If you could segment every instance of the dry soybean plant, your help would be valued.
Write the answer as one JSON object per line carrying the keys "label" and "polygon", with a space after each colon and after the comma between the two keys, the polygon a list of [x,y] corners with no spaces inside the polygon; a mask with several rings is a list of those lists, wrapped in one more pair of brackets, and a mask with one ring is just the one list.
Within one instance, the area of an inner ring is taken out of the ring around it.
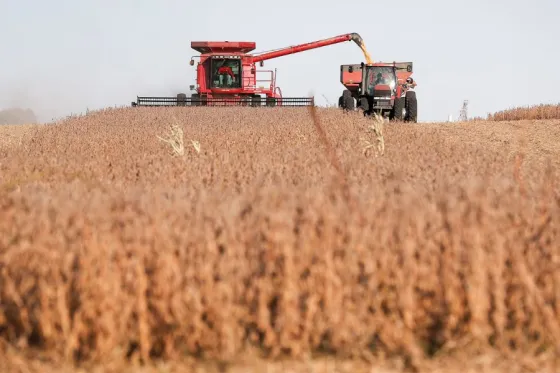
{"label": "dry soybean plant", "polygon": [[177,122],[175,118],[175,123],[171,125],[169,136],[167,139],[163,138],[158,135],[157,137],[162,141],[168,143],[172,148],[172,152],[174,155],[183,156],[185,151],[184,144],[184,136],[182,128]]}
{"label": "dry soybean plant", "polygon": [[[168,143],[172,148],[172,154],[179,156],[184,156],[185,152],[184,139],[184,133],[182,128],[179,124],[176,118],[174,116],[174,121],[175,123],[171,125],[170,132],[168,138],[163,138],[158,135],[157,137],[162,141]],[[200,153],[201,147],[199,140],[190,140],[193,147],[197,153]]]}
{"label": "dry soybean plant", "polygon": [[191,142],[194,148],[197,152],[198,153],[200,153],[201,148],[200,143],[199,141],[195,140],[191,140]]}
{"label": "dry soybean plant", "polygon": [[377,151],[375,156],[384,155],[385,151],[384,134],[384,121],[383,117],[374,112],[373,123],[368,128],[369,132],[373,132],[375,140],[373,142],[368,139],[360,138],[366,144],[363,148],[363,152],[367,157],[368,150],[375,147]]}

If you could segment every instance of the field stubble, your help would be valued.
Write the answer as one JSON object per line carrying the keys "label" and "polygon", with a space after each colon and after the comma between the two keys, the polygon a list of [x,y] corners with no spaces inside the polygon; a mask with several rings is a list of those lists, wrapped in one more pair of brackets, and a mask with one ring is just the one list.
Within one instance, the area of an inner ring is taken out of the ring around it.
{"label": "field stubble", "polygon": [[[385,126],[385,155],[364,157],[362,137],[370,136],[367,119],[329,109],[319,110],[318,116],[345,179],[342,185],[306,110],[160,109],[131,108],[96,112],[25,134],[19,145],[0,146],[0,346],[17,371],[23,353],[46,354],[51,361],[106,362],[121,359],[216,359],[225,368],[249,350],[267,357],[307,358],[311,353],[378,362],[396,355],[412,368],[437,370],[430,355],[471,364],[478,350],[509,358],[528,369],[553,365],[560,332],[560,278],[558,274],[560,211],[558,122],[438,124]],[[182,156],[171,154],[171,146],[159,140],[175,122],[184,130],[185,152]]]}

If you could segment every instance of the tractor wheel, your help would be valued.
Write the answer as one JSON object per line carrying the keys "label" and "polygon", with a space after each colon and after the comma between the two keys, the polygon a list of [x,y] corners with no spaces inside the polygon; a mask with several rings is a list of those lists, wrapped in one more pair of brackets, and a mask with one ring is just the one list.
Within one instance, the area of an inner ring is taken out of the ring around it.
{"label": "tractor wheel", "polygon": [[199,102],[200,98],[200,95],[198,94],[192,94],[191,97],[191,106],[200,106],[201,103]]}
{"label": "tractor wheel", "polygon": [[393,110],[392,108],[390,119],[399,121],[403,120],[404,114],[403,116],[403,112],[405,109],[406,99],[404,98],[395,98],[394,103]]}
{"label": "tractor wheel", "polygon": [[355,107],[355,104],[354,99],[350,90],[344,90],[342,96],[342,104],[343,110],[348,111],[353,111]]}
{"label": "tractor wheel", "polygon": [[409,91],[406,95],[406,114],[405,121],[410,122],[417,123],[417,104],[416,93],[413,91]]}
{"label": "tractor wheel", "polygon": [[360,97],[358,101],[358,106],[362,111],[367,112],[369,111],[369,103],[367,98],[365,97]]}
{"label": "tractor wheel", "polygon": [[186,94],[184,93],[181,93],[177,94],[177,106],[186,106]]}

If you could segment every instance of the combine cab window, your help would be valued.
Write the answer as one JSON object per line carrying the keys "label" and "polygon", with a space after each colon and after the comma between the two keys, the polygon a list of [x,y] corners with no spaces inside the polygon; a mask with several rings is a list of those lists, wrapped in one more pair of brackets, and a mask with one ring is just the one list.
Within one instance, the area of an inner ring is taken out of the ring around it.
{"label": "combine cab window", "polygon": [[396,87],[396,79],[394,69],[391,67],[376,66],[367,68],[366,81],[366,94],[373,95],[373,91],[376,86],[381,85],[386,85],[390,87],[391,91]]}
{"label": "combine cab window", "polygon": [[211,61],[211,70],[212,88],[241,88],[241,60],[237,59],[219,58],[213,58]]}

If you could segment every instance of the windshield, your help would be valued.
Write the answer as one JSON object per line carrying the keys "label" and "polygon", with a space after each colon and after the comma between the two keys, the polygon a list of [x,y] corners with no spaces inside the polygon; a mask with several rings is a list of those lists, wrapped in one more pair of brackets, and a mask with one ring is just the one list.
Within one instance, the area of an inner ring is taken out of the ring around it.
{"label": "windshield", "polygon": [[211,80],[213,88],[241,88],[241,59],[223,58],[211,58]]}
{"label": "windshield", "polygon": [[396,86],[396,82],[395,75],[393,67],[377,66],[372,67],[367,67],[366,78],[366,94],[373,95],[373,89],[378,85],[388,85],[392,91]]}

